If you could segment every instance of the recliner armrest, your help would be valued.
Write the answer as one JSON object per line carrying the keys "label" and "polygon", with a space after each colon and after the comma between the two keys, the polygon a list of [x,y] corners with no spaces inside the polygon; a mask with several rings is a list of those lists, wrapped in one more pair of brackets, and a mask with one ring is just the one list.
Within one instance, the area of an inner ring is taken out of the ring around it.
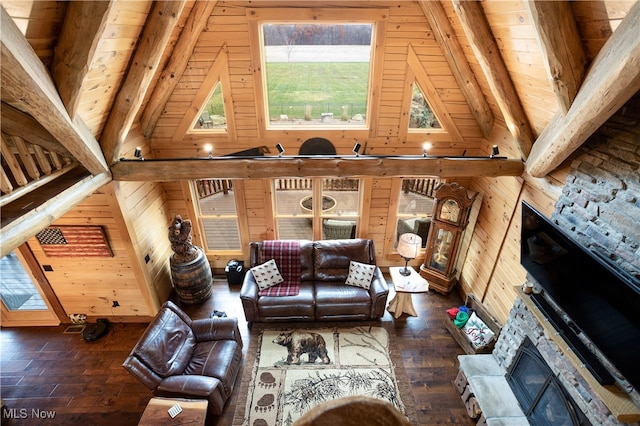
{"label": "recliner armrest", "polygon": [[213,393],[216,387],[221,384],[220,380],[213,377],[197,375],[179,375],[165,378],[158,386],[155,393],[157,394],[169,396],[179,396],[184,397],[189,396],[206,398]]}
{"label": "recliner armrest", "polygon": [[384,277],[380,268],[376,267],[372,281],[370,287],[370,295],[373,297],[380,294],[388,293],[389,288],[386,280]]}
{"label": "recliner armrest", "polygon": [[198,342],[220,340],[235,340],[242,348],[242,341],[238,326],[238,322],[237,318],[208,318],[204,319],[193,320],[191,326],[193,332]]}
{"label": "recliner armrest", "polygon": [[258,302],[259,296],[259,289],[251,270],[245,275],[240,292],[240,297],[245,315],[247,322],[254,322],[259,320]]}
{"label": "recliner armrest", "polygon": [[383,316],[386,305],[389,289],[387,282],[382,273],[379,267],[376,267],[375,273],[371,283],[369,291],[371,298],[371,318],[379,318]]}
{"label": "recliner armrest", "polygon": [[162,378],[151,369],[135,355],[129,355],[125,360],[122,365],[126,370],[140,381],[151,390],[156,389]]}

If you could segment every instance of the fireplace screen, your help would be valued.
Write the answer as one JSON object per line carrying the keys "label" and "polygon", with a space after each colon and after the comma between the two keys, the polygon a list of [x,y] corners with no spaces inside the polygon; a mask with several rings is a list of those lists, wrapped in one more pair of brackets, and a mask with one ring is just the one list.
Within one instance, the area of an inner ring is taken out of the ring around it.
{"label": "fireplace screen", "polygon": [[519,349],[512,364],[507,373],[507,380],[520,404],[523,411],[532,425],[542,425],[577,426],[590,425],[590,423],[569,396],[530,340],[526,338],[524,343]]}

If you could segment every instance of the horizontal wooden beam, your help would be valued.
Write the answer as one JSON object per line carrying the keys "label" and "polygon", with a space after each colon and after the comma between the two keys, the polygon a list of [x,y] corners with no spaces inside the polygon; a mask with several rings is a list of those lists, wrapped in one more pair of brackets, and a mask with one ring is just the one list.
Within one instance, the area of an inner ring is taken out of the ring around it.
{"label": "horizontal wooden beam", "polygon": [[442,178],[483,176],[487,177],[518,176],[524,171],[524,163],[520,160],[502,158],[472,157],[382,157],[372,156],[350,157],[338,157],[298,156],[294,157],[225,157],[184,159],[150,160],[122,160],[113,165],[111,170],[114,180],[127,181],[175,181],[216,178],[233,179],[249,178],[254,179],[284,177],[322,177],[327,176],[340,177],[379,176],[437,176]]}

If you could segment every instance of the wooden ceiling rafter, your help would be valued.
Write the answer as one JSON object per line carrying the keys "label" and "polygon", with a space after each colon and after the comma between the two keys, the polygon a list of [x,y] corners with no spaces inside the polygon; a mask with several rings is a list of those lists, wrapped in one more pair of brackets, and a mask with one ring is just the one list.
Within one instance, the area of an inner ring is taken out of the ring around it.
{"label": "wooden ceiling rafter", "polygon": [[640,26],[640,2],[636,2],[619,26],[602,48],[592,63],[582,85],[566,115],[558,112],[544,130],[534,145],[525,170],[533,177],[543,177],[555,169],[577,149],[603,124],[614,114],[634,95],[640,91],[640,38],[637,33]]}
{"label": "wooden ceiling rafter", "polygon": [[108,173],[108,167],[98,143],[81,119],[72,120],[59,96],[48,71],[31,46],[4,8],[0,7],[2,34],[2,60],[1,64],[2,78],[2,101],[30,115],[44,127],[51,136],[68,150],[71,155],[93,174]]}
{"label": "wooden ceiling rafter", "polygon": [[[104,36],[108,21],[113,11],[115,1],[106,1],[92,2],[82,1],[69,3],[62,28],[54,52],[51,68],[52,74],[62,100],[70,116],[74,120],[82,92],[86,89],[85,85],[90,68],[95,59],[98,44]],[[78,43],[78,39],[83,40],[83,43]]]}
{"label": "wooden ceiling rafter", "polygon": [[217,1],[196,1],[194,5],[170,57],[161,74],[142,114],[141,121],[143,132],[146,138],[150,138],[157,123],[173,91],[178,84],[186,69],[200,35],[205,28]]}
{"label": "wooden ceiling rafter", "polygon": [[456,37],[452,26],[441,3],[437,1],[430,1],[420,0],[419,3],[440,46],[458,84],[485,138],[489,137],[493,128],[494,116],[488,103],[466,58],[463,50]]}
{"label": "wooden ceiling rafter", "polygon": [[165,51],[169,38],[178,22],[187,0],[155,2],[140,36],[139,42],[131,61],[129,68],[110,111],[100,142],[106,159],[109,164],[114,164],[119,158],[122,145],[138,113]]}
{"label": "wooden ceiling rafter", "polygon": [[527,159],[534,141],[534,135],[506,66],[500,54],[500,50],[495,40],[485,16],[480,2],[459,0],[452,0],[455,11],[460,21],[467,39],[476,57],[505,120],[508,129],[514,138],[522,160]]}
{"label": "wooden ceiling rafter", "polygon": [[582,83],[587,67],[587,60],[569,2],[542,1],[536,0],[524,2],[529,12],[544,59],[544,64],[562,114],[566,114],[577,94]]}

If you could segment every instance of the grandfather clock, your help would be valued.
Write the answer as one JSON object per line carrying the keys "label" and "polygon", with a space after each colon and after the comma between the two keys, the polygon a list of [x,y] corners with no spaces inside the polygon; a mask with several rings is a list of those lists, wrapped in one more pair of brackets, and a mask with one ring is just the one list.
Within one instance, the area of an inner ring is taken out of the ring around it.
{"label": "grandfather clock", "polygon": [[427,239],[425,259],[420,268],[420,275],[428,281],[431,289],[447,295],[456,284],[456,272],[455,267],[460,247],[460,242],[465,229],[468,224],[470,210],[478,193],[469,191],[456,183],[446,183],[438,186],[435,191],[435,198],[434,213]]}

